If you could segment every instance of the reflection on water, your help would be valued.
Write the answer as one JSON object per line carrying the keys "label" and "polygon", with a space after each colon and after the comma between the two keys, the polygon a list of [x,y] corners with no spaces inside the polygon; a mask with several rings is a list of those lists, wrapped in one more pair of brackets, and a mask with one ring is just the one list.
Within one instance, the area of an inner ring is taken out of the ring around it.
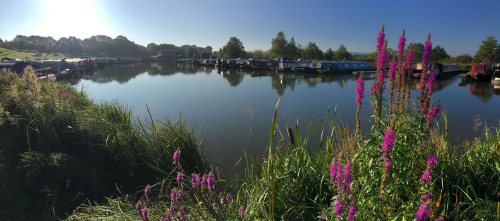
{"label": "reflection on water", "polygon": [[[196,67],[173,63],[141,63],[111,66],[99,71],[82,75],[80,79],[71,79],[68,83],[83,87],[94,98],[107,100],[116,99],[126,104],[133,105],[135,116],[139,118],[149,117],[146,103],[153,117],[162,120],[166,117],[173,120],[178,118],[180,112],[191,125],[204,125],[206,132],[205,148],[211,162],[220,166],[217,162],[227,162],[226,168],[231,168],[245,152],[261,155],[264,151],[269,137],[270,122],[277,100],[282,96],[278,108],[279,115],[278,124],[284,128],[294,124],[296,115],[299,120],[299,124],[306,128],[312,116],[316,116],[314,124],[324,117],[329,106],[341,116],[344,123],[351,126],[355,125],[356,102],[354,101],[357,81],[353,74],[333,75],[320,75],[300,73],[277,73],[273,71],[263,71],[228,69],[221,70],[210,67]],[[495,88],[488,82],[462,81],[457,75],[446,79],[437,79],[433,94],[433,104],[440,100],[447,113],[452,140],[472,139],[471,127],[472,116],[480,115],[482,121],[492,126],[498,122],[500,107],[500,88]],[[377,74],[365,73],[365,98],[361,112],[362,130],[367,133],[371,128],[369,121],[371,113],[369,90]],[[319,150],[320,131],[311,134],[308,145],[315,151]],[[412,98],[419,95],[419,79],[412,79]],[[243,110],[249,106],[253,108],[251,121]],[[249,137],[251,125],[252,137]]]}

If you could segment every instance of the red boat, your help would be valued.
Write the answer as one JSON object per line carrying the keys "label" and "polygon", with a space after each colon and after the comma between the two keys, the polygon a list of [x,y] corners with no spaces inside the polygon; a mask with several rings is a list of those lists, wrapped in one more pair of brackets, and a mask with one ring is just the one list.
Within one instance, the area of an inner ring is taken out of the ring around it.
{"label": "red boat", "polygon": [[470,73],[470,77],[476,80],[481,81],[488,81],[491,79],[492,73],[491,64],[491,60],[489,59],[483,59],[481,63],[473,65],[471,70]]}

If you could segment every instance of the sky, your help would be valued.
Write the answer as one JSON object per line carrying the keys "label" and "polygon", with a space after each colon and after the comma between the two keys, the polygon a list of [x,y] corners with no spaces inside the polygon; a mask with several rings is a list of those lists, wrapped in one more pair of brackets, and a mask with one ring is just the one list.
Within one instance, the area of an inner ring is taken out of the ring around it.
{"label": "sky", "polygon": [[490,35],[500,38],[500,19],[498,15],[498,1],[466,1],[462,0],[448,1],[443,0],[421,1],[348,0],[340,1],[335,0],[323,1],[273,0],[269,1],[215,0],[150,1],[126,0],[0,0],[0,39],[11,40],[17,35],[28,35],[51,36],[55,38],[74,36],[82,39],[97,35],[107,35],[114,38],[120,34],[137,43],[146,46],[150,43],[165,43],[180,46],[186,44],[202,47],[211,46],[216,51],[227,43],[230,37],[238,37],[248,52],[258,49],[267,50],[271,48],[271,41],[279,31],[283,31],[288,41],[293,37],[296,43],[305,46],[310,42],[315,42],[321,50],[325,51],[330,47],[335,51],[342,43],[349,51],[369,53],[375,51],[376,39],[383,23],[389,48],[396,49],[402,30],[406,29],[407,42],[425,42],[429,32],[434,46],[439,45],[445,49],[449,55],[456,56],[466,53],[474,56],[483,40]]}

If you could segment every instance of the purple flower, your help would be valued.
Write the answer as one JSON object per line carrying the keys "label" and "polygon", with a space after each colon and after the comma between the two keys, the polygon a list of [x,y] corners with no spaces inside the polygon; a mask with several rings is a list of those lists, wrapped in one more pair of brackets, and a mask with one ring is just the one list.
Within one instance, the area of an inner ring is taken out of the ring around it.
{"label": "purple flower", "polygon": [[354,134],[351,134],[350,137],[353,138],[354,138]]}
{"label": "purple flower", "polygon": [[210,171],[207,177],[207,186],[210,193],[211,191],[214,186],[214,175],[212,171]]}
{"label": "purple flower", "polygon": [[430,212],[430,206],[428,206],[426,202],[423,202],[421,206],[417,212],[416,216],[415,214],[415,219],[418,221],[423,221],[427,220],[428,217]]}
{"label": "purple flower", "polygon": [[171,190],[171,200],[172,204],[176,204],[178,203],[177,196],[177,191],[175,188]]}
{"label": "purple flower", "polygon": [[172,219],[171,215],[167,213],[165,219],[165,221],[172,221]]}
{"label": "purple flower", "polygon": [[393,161],[391,155],[392,150],[394,145],[395,136],[395,132],[389,127],[390,128],[387,128],[384,139],[384,142],[383,142],[381,151],[383,152],[382,156],[384,157],[384,167],[387,169],[383,172],[387,175],[390,173],[391,165]]}
{"label": "purple flower", "polygon": [[191,181],[193,189],[196,189],[200,184],[200,178],[198,174],[193,173],[192,175],[191,173]]}
{"label": "purple flower", "polygon": [[173,203],[171,204],[170,205],[169,211],[171,215],[174,215],[175,211],[175,207]]}
{"label": "purple flower", "polygon": [[146,196],[146,200],[149,201],[149,197],[151,193],[151,190],[149,186],[146,186],[145,190],[144,191]]}
{"label": "purple flower", "polygon": [[427,170],[426,169],[421,177],[422,180],[427,183],[430,183],[431,177],[431,172]]}
{"label": "purple flower", "polygon": [[445,221],[445,219],[444,218],[440,216],[440,217],[435,220],[436,221]]}
{"label": "purple flower", "polygon": [[142,206],[142,202],[138,202],[136,205],[136,208],[139,214],[141,215]]}
{"label": "purple flower", "polygon": [[324,220],[326,219],[326,215],[324,211],[325,210],[322,210],[321,219]]}
{"label": "purple flower", "polygon": [[343,178],[344,176],[342,164],[338,163],[340,164],[337,165],[336,172],[337,187],[340,191],[342,189],[343,185]]}
{"label": "purple flower", "polygon": [[179,218],[181,221],[184,220],[184,216],[182,212],[183,208],[182,205],[179,209],[178,214]]}
{"label": "purple flower", "polygon": [[231,203],[232,199],[231,200],[231,196],[228,192],[228,194],[226,194],[226,199],[228,203]]}
{"label": "purple flower", "polygon": [[389,65],[390,65],[389,71],[389,75],[390,79],[394,79],[395,77],[395,75],[397,71],[397,62],[393,61],[391,61]]}
{"label": "purple flower", "polygon": [[182,173],[178,173],[177,177],[177,181],[180,185],[182,183],[183,179],[183,174]]}
{"label": "purple flower", "polygon": [[207,176],[205,173],[202,177],[202,184],[206,186],[208,186],[207,177]]}
{"label": "purple flower", "polygon": [[430,194],[425,194],[421,196],[421,201],[423,202],[427,202],[427,200],[431,199],[432,195]]}
{"label": "purple flower", "polygon": [[142,208],[142,218],[147,219],[149,219],[149,212],[148,208],[144,208],[143,210]]}
{"label": "purple flower", "polygon": [[337,198],[337,199],[334,210],[336,217],[337,219],[342,213],[344,203],[340,198]]}
{"label": "purple flower", "polygon": [[401,74],[401,76],[404,72],[403,61],[404,51],[406,39],[404,35],[404,29],[403,31],[403,35],[398,39],[400,40],[398,46],[398,61],[400,62],[399,64],[401,68],[400,72]]}
{"label": "purple flower", "polygon": [[436,162],[437,158],[437,157],[431,154],[428,155],[427,163],[427,167],[423,174],[421,178],[424,182],[429,183],[430,183],[431,177],[432,168],[433,168]]}
{"label": "purple flower", "polygon": [[363,100],[364,96],[364,79],[362,78],[358,78],[357,83],[358,83],[356,89],[357,96],[356,97],[356,102],[359,102]]}
{"label": "purple flower", "polygon": [[347,219],[349,221],[355,220],[354,219],[354,217],[358,209],[355,203],[354,202],[350,202],[349,213]]}
{"label": "purple flower", "polygon": [[240,217],[243,219],[245,215],[245,212],[244,207],[241,207],[240,210]]}
{"label": "purple flower", "polygon": [[183,191],[182,190],[178,190],[177,193],[177,197],[179,201],[182,200],[183,196]]}
{"label": "purple flower", "polygon": [[173,164],[178,164],[176,165],[180,166],[180,161],[179,163],[180,157],[180,155],[181,153],[179,148],[178,150],[174,152],[174,156],[173,157],[174,161]]}
{"label": "purple flower", "polygon": [[413,50],[409,50],[408,52],[407,59],[407,65],[411,73],[413,70],[413,60],[414,52]]}
{"label": "purple flower", "polygon": [[343,171],[345,176],[344,182],[345,184],[345,194],[347,197],[350,193],[350,185],[352,182],[352,178],[350,174],[351,169],[350,168],[350,162],[348,158],[346,158],[346,166],[345,166]]}
{"label": "purple flower", "polygon": [[385,40],[385,35],[383,29],[378,35],[380,36],[377,39],[377,47],[376,45],[377,51],[381,51],[382,48]]}

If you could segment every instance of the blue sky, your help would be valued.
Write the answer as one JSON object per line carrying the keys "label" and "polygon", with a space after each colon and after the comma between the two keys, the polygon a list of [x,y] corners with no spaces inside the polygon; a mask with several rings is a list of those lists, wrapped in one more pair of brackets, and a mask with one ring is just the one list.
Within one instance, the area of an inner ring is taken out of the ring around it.
{"label": "blue sky", "polygon": [[271,39],[282,29],[288,40],[294,37],[296,43],[306,46],[310,42],[315,42],[323,51],[331,47],[335,50],[343,43],[350,52],[375,52],[376,39],[382,24],[386,25],[385,33],[390,48],[396,49],[402,29],[406,29],[407,42],[424,42],[430,31],[433,45],[441,45],[452,57],[465,53],[474,55],[482,41],[490,34],[500,39],[498,8],[498,1],[445,1],[441,0],[427,1],[358,1],[354,0],[336,1],[292,1],[227,1],[223,0],[203,1],[192,0],[184,1],[79,0],[54,0],[24,1],[0,0],[1,9],[0,18],[0,39],[12,40],[17,34],[28,35],[51,36],[57,39],[61,37],[75,36],[83,39],[93,35],[102,34],[114,37],[122,35],[137,43],[145,46],[149,43],[166,43],[178,45],[195,44],[202,47],[211,46],[216,50],[226,44],[230,37],[234,36],[240,39],[247,50],[268,50],[271,46]]}

